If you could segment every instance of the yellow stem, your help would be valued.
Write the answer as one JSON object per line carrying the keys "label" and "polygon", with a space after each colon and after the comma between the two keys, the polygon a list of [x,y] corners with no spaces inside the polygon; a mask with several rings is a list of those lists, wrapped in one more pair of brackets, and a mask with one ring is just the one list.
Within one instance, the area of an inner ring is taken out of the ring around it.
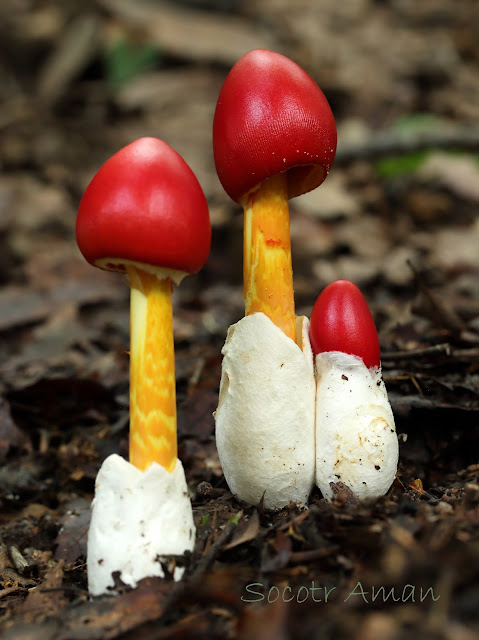
{"label": "yellow stem", "polygon": [[258,189],[248,195],[244,208],[244,261],[243,268],[244,282],[245,314],[249,315],[256,312],[262,312],[266,315],[292,339],[296,342],[295,314],[293,288],[287,181],[284,173],[265,181]]}
{"label": "yellow stem", "polygon": [[128,266],[128,273],[131,290],[131,302],[130,325],[131,337],[130,362],[130,462],[141,470],[145,470],[153,462],[157,462],[171,472],[175,467],[177,455],[176,404],[173,328],[171,297],[172,283],[170,278],[160,279],[155,275],[133,266]]}

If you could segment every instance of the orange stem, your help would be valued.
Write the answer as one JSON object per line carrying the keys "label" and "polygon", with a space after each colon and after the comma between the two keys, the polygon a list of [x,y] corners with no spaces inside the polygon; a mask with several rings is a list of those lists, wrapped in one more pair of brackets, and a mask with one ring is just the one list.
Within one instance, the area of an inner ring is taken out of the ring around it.
{"label": "orange stem", "polygon": [[259,188],[249,194],[244,205],[244,261],[243,268],[244,282],[245,316],[257,312],[262,312],[266,315],[292,339],[296,342],[295,315],[293,285],[287,181],[284,173],[265,181]]}
{"label": "orange stem", "polygon": [[160,279],[155,275],[133,266],[128,266],[128,273],[131,290],[131,303],[130,324],[131,338],[130,363],[130,462],[141,470],[145,470],[154,461],[165,467],[168,471],[172,471],[176,463],[177,451],[176,398],[172,306],[171,301],[172,283],[170,278]]}

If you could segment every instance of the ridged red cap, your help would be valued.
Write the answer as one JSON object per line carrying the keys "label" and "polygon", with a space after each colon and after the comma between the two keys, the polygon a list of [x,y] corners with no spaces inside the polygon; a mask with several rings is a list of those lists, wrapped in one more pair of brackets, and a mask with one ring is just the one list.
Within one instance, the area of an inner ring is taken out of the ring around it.
{"label": "ridged red cap", "polygon": [[374,321],[365,299],[358,287],[353,283],[347,280],[338,280],[328,285],[320,294],[313,308],[310,324],[310,340],[314,354],[331,351],[339,351],[361,357],[368,368],[380,366],[380,350],[378,336]]}
{"label": "ridged red cap", "polygon": [[316,82],[300,67],[290,59],[278,53],[266,50],[253,50],[243,56],[230,71],[221,90],[216,107],[213,128],[213,143],[215,163],[219,178],[225,190],[234,201],[239,202],[252,189],[267,179],[281,172],[288,171],[288,191],[290,199],[318,187],[327,176],[335,156],[337,136],[334,118],[327,100]]}
{"label": "ridged red cap", "polygon": [[79,205],[76,227],[76,235],[79,248],[87,261],[93,264],[106,258],[119,261],[103,267],[122,271],[121,260],[128,260],[156,267],[172,269],[190,273],[198,272],[206,261],[210,251],[211,231],[208,207],[204,194],[194,174],[182,157],[167,144],[157,138],[145,137],[135,141],[120,150],[101,167],[88,186]]}

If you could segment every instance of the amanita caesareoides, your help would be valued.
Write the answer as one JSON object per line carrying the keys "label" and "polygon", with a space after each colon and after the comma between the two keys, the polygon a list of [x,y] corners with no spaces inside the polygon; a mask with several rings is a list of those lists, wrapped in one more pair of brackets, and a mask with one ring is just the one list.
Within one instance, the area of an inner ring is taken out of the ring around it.
{"label": "amanita caesareoides", "polygon": [[224,347],[219,402],[215,415],[217,448],[227,483],[235,496],[251,504],[258,504],[263,496],[265,508],[280,508],[291,502],[306,503],[314,482],[315,458],[315,385],[311,347],[309,343],[307,318],[298,318],[296,328],[302,349],[262,313],[255,313],[244,318],[230,327]]}
{"label": "amanita caesareoides", "polygon": [[[114,582],[112,574],[116,572],[123,583],[134,587],[139,579],[150,576],[163,576],[161,557],[170,554],[180,555],[194,548],[195,538],[192,509],[183,467],[177,457],[177,436],[172,297],[172,283],[200,270],[209,255],[211,231],[207,202],[195,175],[179,154],[163,141],[149,137],[134,141],[113,155],[98,171],[86,189],[79,206],[76,229],[77,242],[85,258],[94,266],[123,273],[130,287],[130,416],[129,463],[114,454],[105,460],[97,476],[87,555],[89,590],[92,595],[111,592]],[[175,570],[172,577],[179,579],[183,571]]]}
{"label": "amanita caesareoides", "polygon": [[315,387],[311,349],[308,338],[308,321],[295,315],[288,200],[320,186],[328,175],[336,150],[336,127],[329,104],[316,82],[293,61],[275,51],[255,50],[247,53],[233,66],[224,83],[217,102],[213,126],[213,151],[218,176],[227,194],[244,208],[243,280],[246,317],[230,328],[223,352],[224,356],[218,408],[216,412],[216,436],[218,452],[226,480],[233,494],[251,504],[258,504],[263,496],[266,508],[280,508],[291,502],[306,503],[314,481],[314,441]]}
{"label": "amanita caesareoides", "polygon": [[398,462],[398,442],[394,420],[381,373],[379,341],[373,318],[364,297],[356,285],[346,280],[339,280],[327,286],[316,300],[311,317],[310,338],[315,357],[316,387],[316,482],[325,497],[331,499],[333,495],[330,483],[343,482],[360,498],[377,497],[386,493],[394,481]]}

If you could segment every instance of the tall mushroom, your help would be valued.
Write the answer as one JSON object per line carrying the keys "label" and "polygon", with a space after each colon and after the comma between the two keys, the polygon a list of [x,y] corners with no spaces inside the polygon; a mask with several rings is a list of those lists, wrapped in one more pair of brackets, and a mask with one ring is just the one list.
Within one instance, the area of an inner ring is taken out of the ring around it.
{"label": "tall mushroom", "polygon": [[113,587],[112,571],[120,571],[122,581],[133,586],[144,576],[164,575],[158,557],[168,554],[180,555],[194,546],[194,527],[183,467],[177,456],[175,381],[171,294],[173,281],[178,284],[184,276],[199,271],[209,255],[211,232],[207,202],[198,181],[184,160],[168,145],[159,139],[149,137],[139,139],[120,150],[101,167],[86,189],[79,206],[76,229],[78,246],[88,262],[103,269],[118,271],[126,275],[131,289],[130,408],[130,464],[115,454],[105,460],[98,474],[88,545],[88,572],[90,592],[95,595]]}
{"label": "tall mushroom", "polygon": [[335,154],[337,137],[334,118],[325,96],[314,80],[292,60],[276,52],[265,50],[253,50],[242,57],[229,72],[218,97],[213,126],[213,141],[214,157],[218,176],[225,190],[232,199],[244,206],[244,279],[245,315],[262,311],[292,339],[296,339],[288,200],[314,189],[322,183],[329,173]]}
{"label": "tall mushroom", "polygon": [[325,497],[330,499],[333,493],[330,483],[342,482],[352,489],[359,498],[376,497],[386,493],[394,480],[398,462],[398,443],[394,420],[381,373],[379,341],[374,321],[365,299],[356,285],[346,280],[339,280],[330,284],[321,292],[313,308],[310,326],[310,339],[314,354],[317,383],[316,400],[316,482]]}
{"label": "tall mushroom", "polygon": [[290,502],[303,502],[307,500],[314,479],[314,375],[307,319],[295,317],[289,222],[288,199],[313,189],[321,184],[328,174],[336,150],[336,128],[329,104],[315,81],[293,61],[278,53],[265,50],[254,50],[242,57],[230,71],[220,92],[214,117],[213,132],[214,157],[219,179],[229,196],[244,207],[244,279],[245,317],[229,329],[225,346],[218,408],[215,415],[217,446],[225,477],[231,490],[238,497],[255,505],[263,496],[265,507],[281,507]]}

